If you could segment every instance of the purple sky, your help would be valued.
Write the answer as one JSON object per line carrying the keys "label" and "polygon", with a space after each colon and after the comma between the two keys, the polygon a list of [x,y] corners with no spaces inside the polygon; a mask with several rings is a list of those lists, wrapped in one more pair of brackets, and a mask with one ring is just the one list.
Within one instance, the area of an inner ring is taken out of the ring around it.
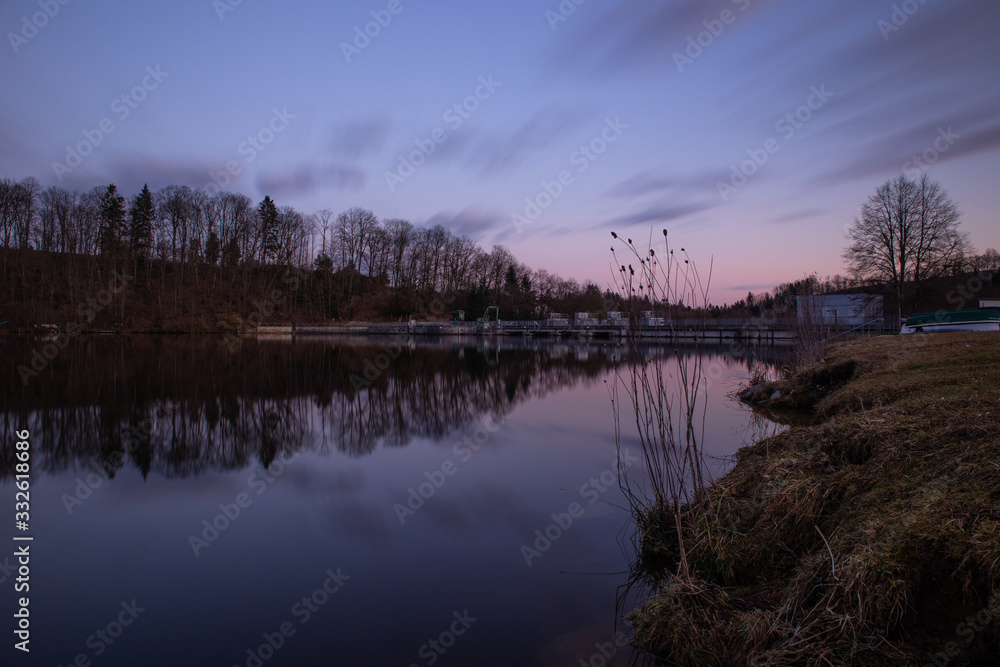
{"label": "purple sky", "polygon": [[[267,194],[306,213],[360,206],[419,224],[438,223],[489,246],[501,242],[529,265],[605,285],[610,281],[610,230],[639,239],[664,227],[705,267],[714,258],[713,300],[721,302],[814,272],[841,273],[844,230],[871,191],[894,174],[921,169],[910,158],[925,153],[932,176],[947,188],[964,213],[963,226],[978,251],[1000,246],[1000,187],[1000,4],[993,0],[942,0],[803,2],[768,0],[618,0],[511,0],[501,3],[382,0],[329,3],[252,0],[164,0],[156,1],[7,0],[0,9],[3,33],[0,176],[84,189],[114,181],[127,193],[174,184],[204,187],[216,180],[257,200]],[[90,153],[77,160],[66,148]]]}

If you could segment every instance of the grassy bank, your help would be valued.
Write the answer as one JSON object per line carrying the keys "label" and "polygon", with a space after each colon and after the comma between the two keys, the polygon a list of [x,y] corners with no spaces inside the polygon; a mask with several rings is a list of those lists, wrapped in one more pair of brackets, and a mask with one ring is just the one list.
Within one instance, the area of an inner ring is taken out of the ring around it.
{"label": "grassy bank", "polygon": [[670,516],[651,511],[641,520],[643,555],[659,582],[658,591],[633,617],[637,646],[682,665],[995,665],[1000,647],[1000,333],[974,333],[865,339],[828,347],[824,361],[782,381],[758,388],[746,397],[773,411],[808,410],[815,416],[810,426],[798,426],[740,451],[735,467],[712,486],[706,503],[688,510],[685,539],[692,575],[687,581],[673,578],[677,541]]}

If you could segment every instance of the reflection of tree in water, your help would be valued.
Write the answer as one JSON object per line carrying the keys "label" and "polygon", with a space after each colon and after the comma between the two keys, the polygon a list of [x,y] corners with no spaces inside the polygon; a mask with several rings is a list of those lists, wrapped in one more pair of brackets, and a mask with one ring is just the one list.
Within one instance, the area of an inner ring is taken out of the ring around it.
{"label": "reflection of tree in water", "polygon": [[[381,446],[402,447],[415,438],[440,441],[486,417],[503,418],[517,405],[578,383],[598,381],[620,357],[613,344],[567,345],[535,342],[505,343],[447,339],[417,344],[405,340],[400,349],[390,347],[398,341],[328,339],[290,343],[248,341],[232,353],[217,338],[143,337],[75,339],[50,370],[23,387],[15,367],[30,360],[35,343],[14,340],[0,363],[0,417],[9,432],[27,426],[32,434],[34,469],[53,472],[100,468],[112,477],[122,466],[167,477],[187,477],[208,470],[239,470],[256,461],[266,466],[283,451],[339,451],[352,456],[365,456]],[[0,478],[10,478],[14,469],[13,451],[5,447],[0,456]],[[388,346],[398,352],[389,368],[374,375],[370,372]]]}
{"label": "reflection of tree in water", "polygon": [[[99,467],[112,477],[122,466],[176,478],[211,470],[242,469],[256,460],[266,466],[282,451],[334,449],[356,457],[369,454],[379,446],[405,446],[413,437],[441,440],[487,415],[500,418],[521,402],[600,374],[606,365],[600,358],[579,362],[530,349],[491,350],[492,363],[477,348],[445,345],[401,348],[390,366],[373,377],[365,373],[384,351],[382,347],[330,340],[289,344],[247,341],[233,354],[220,343],[203,339],[138,337],[122,339],[101,337],[74,341],[59,359],[60,365],[24,388],[15,367],[31,357],[33,346],[29,341],[15,341],[14,354],[1,360],[3,419],[13,427],[31,429],[34,468],[51,472]],[[0,454],[0,476],[9,477],[15,468],[11,451]]]}

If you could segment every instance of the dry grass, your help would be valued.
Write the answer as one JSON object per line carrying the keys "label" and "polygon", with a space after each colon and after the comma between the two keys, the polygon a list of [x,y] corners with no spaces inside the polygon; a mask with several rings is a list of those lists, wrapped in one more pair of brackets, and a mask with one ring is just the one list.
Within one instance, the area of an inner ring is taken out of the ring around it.
{"label": "dry grass", "polygon": [[[662,571],[662,591],[635,614],[637,644],[678,664],[758,665],[925,664],[950,641],[962,649],[948,664],[993,664],[1000,649],[1000,617],[966,641],[958,625],[984,608],[1000,612],[1000,334],[974,333],[859,340],[828,347],[825,360],[784,381],[760,388],[756,396],[766,404],[813,410],[814,424],[792,429],[742,450],[735,468],[708,490],[712,502],[686,509],[691,580],[683,585],[669,577],[669,564]],[[675,539],[655,530],[663,521],[647,516],[643,542],[647,564],[670,559]]]}

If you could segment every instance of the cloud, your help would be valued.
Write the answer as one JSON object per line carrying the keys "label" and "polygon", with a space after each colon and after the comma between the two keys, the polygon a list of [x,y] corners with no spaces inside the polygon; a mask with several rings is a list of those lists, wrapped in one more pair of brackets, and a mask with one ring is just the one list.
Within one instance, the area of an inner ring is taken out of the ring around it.
{"label": "cloud", "polygon": [[333,128],[333,136],[329,146],[332,154],[353,163],[363,157],[381,152],[385,144],[390,128],[390,122],[384,118],[358,120],[342,123]]}
{"label": "cloud", "polygon": [[467,207],[458,212],[448,211],[442,211],[433,215],[424,222],[423,226],[430,227],[440,225],[458,236],[465,235],[477,241],[490,236],[490,233],[495,231],[503,218],[500,214],[483,211],[474,207]]}
{"label": "cloud", "polygon": [[715,207],[715,204],[701,202],[675,205],[667,204],[651,206],[627,215],[616,218],[608,223],[601,223],[607,225],[631,225],[651,223],[668,223]]}
{"label": "cloud", "polygon": [[689,192],[713,189],[720,176],[717,171],[703,171],[689,175],[682,175],[670,173],[661,168],[657,168],[639,172],[614,185],[605,192],[605,196],[618,199],[631,199],[654,195],[662,197],[667,196],[681,195],[687,197]]}
{"label": "cloud", "polygon": [[487,139],[474,149],[474,153],[470,157],[470,163],[478,166],[481,176],[488,178],[511,172],[529,159],[532,155],[556,144],[584,121],[584,114],[579,111],[545,108],[537,112],[507,135],[496,135]]}
{"label": "cloud", "polygon": [[[101,159],[95,156],[67,175],[61,184],[53,175],[52,182],[66,189],[88,190],[96,186],[104,186],[113,182],[122,193],[138,193],[145,183],[154,191],[170,185],[184,186],[204,190],[206,185],[212,183],[210,172],[221,169],[226,160],[220,160],[216,163],[201,162],[194,160],[169,159],[146,155]],[[224,190],[241,191],[249,182],[238,175]],[[50,170],[46,176],[53,174]]]}
{"label": "cloud", "polygon": [[725,289],[732,291],[740,290],[738,291],[759,292],[769,292],[775,287],[775,283],[756,283],[754,284],[733,285],[725,288]]}
{"label": "cloud", "polygon": [[[636,225],[643,225],[677,223],[696,214],[716,208],[721,204],[719,199],[704,193],[715,194],[715,181],[725,177],[714,171],[699,171],[687,174],[672,173],[665,168],[655,168],[639,172],[621,181],[605,191],[604,195],[610,199],[631,201],[635,207],[634,211],[609,220],[604,220],[584,227],[584,229],[621,229]],[[679,224],[686,224],[693,222],[689,220]]]}
{"label": "cloud", "polygon": [[[981,152],[1000,148],[1000,100],[984,103],[967,105],[959,109],[935,111],[930,118],[894,118],[891,109],[884,108],[871,112],[867,118],[850,121],[835,129],[829,140],[848,147],[840,152],[833,163],[816,172],[813,182],[823,185],[835,185],[860,179],[886,176],[940,164]],[[863,144],[853,138],[863,133],[869,138]]]}
{"label": "cloud", "polygon": [[810,208],[790,212],[772,217],[765,222],[768,224],[777,225],[781,225],[808,219],[812,219],[828,212],[818,208]]}
{"label": "cloud", "polygon": [[368,176],[363,170],[351,166],[341,165],[320,166],[314,163],[303,163],[297,168],[258,176],[256,182],[259,192],[285,197],[314,193],[319,188],[356,192],[363,190]]}
{"label": "cloud", "polygon": [[[445,133],[446,139],[441,143],[435,145],[434,152],[426,157],[425,164],[454,165],[466,170],[472,170],[483,178],[492,178],[511,173],[530,159],[534,155],[541,153],[555,145],[586,119],[582,111],[546,107],[534,112],[528,119],[509,130],[492,129],[486,130],[476,125],[473,120],[467,121],[457,131],[440,127]],[[423,141],[431,136],[433,129],[428,129],[396,147],[392,153],[392,163],[395,167],[401,155],[405,157],[418,149],[414,141]]]}
{"label": "cloud", "polygon": [[[941,162],[1000,147],[1000,95],[993,83],[1000,66],[994,27],[1000,23],[1000,4],[992,0],[954,0],[948,3],[926,3],[883,37],[884,26],[893,19],[894,5],[846,0],[835,5],[746,2],[746,12],[737,11],[737,20],[708,47],[722,51],[738,47],[738,56],[731,51],[727,69],[713,67],[685,73],[684,85],[698,86],[692,104],[710,104],[705,91],[728,89],[726,98],[740,103],[720,106],[732,130],[749,142],[763,130],[768,131],[814,85],[827,84],[837,95],[795,140],[813,148],[806,162],[784,166],[825,186],[900,171],[908,158],[929,148],[941,128],[951,127],[964,138],[939,157]],[[696,35],[725,8],[737,10],[741,4],[729,1],[652,3],[625,0],[585,21],[581,12],[561,28],[555,59],[561,75],[566,70],[620,72],[651,69],[661,73],[675,71],[671,53],[682,50],[689,36]],[[611,197],[631,198],[681,191],[688,182],[668,175],[653,173],[624,181],[606,192]],[[696,188],[715,187],[696,182]]]}
{"label": "cloud", "polygon": [[0,165],[5,165],[9,162],[16,162],[23,159],[28,152],[29,148],[27,143],[23,139],[24,133],[20,133],[14,130],[0,129]]}
{"label": "cloud", "polygon": [[706,30],[705,22],[717,21],[724,10],[732,11],[736,17],[727,30],[732,32],[743,29],[752,17],[774,4],[777,0],[677,0],[667,3],[650,3],[645,0],[626,0],[598,15],[581,29],[566,31],[567,37],[556,46],[554,59],[558,68],[573,67],[585,72],[596,66],[606,73],[619,73],[635,66],[662,69],[665,62],[674,73],[673,53],[686,49],[688,38]]}

